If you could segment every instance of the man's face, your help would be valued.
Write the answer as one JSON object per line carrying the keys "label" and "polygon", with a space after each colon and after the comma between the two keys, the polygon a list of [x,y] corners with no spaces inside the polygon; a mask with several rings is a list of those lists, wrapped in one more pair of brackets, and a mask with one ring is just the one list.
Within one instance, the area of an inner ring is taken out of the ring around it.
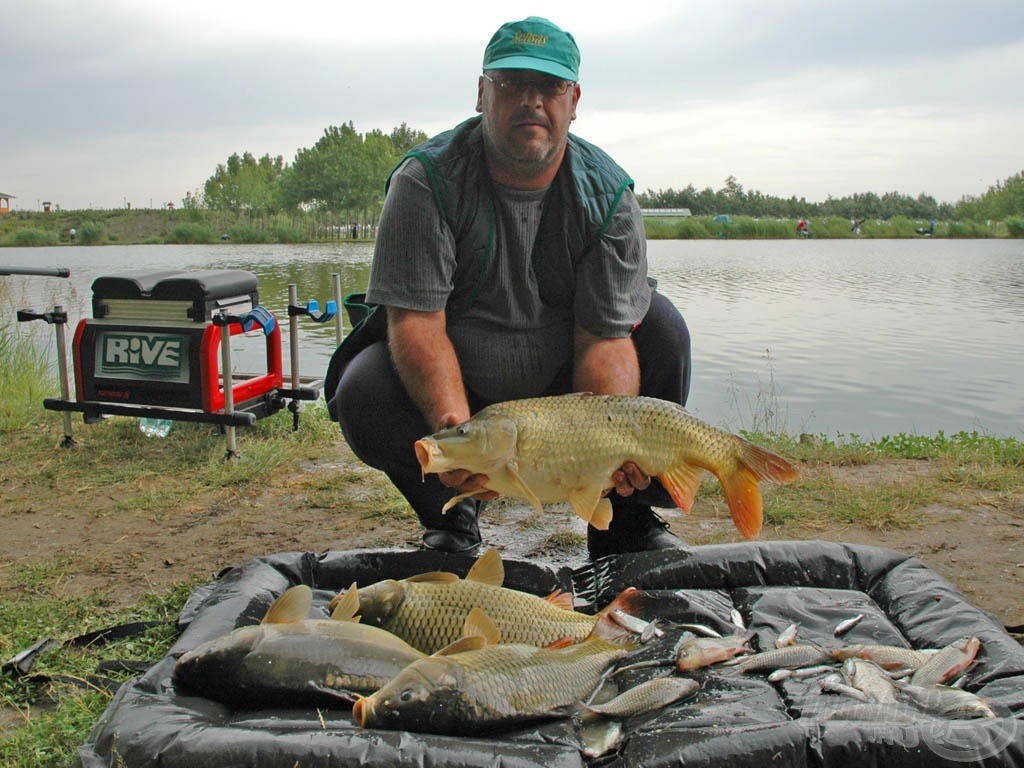
{"label": "man's face", "polygon": [[490,70],[479,78],[477,111],[483,114],[484,139],[490,168],[497,181],[509,186],[527,188],[537,185],[546,186],[557,169],[563,155],[570,124],[576,115],[576,107],[581,93],[579,85],[532,70]]}

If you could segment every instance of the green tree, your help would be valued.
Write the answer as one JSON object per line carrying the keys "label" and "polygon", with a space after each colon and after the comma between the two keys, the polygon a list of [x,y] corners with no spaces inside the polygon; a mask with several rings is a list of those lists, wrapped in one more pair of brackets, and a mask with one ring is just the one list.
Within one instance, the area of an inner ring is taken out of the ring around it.
{"label": "green tree", "polygon": [[387,135],[377,129],[361,136],[351,122],[338,126],[330,126],[312,148],[300,149],[282,181],[282,199],[287,206],[341,213],[361,213],[366,217],[383,204],[384,184],[389,172],[408,149],[426,139],[425,134],[412,130],[404,123]]}
{"label": "green tree", "polygon": [[251,153],[245,151],[241,157],[236,152],[230,156],[225,164],[218,165],[214,174],[205,182],[203,194],[206,206],[212,210],[243,211],[273,213],[280,209],[280,198],[279,185],[285,170],[284,160],[280,155],[275,158],[265,155],[257,160]]}

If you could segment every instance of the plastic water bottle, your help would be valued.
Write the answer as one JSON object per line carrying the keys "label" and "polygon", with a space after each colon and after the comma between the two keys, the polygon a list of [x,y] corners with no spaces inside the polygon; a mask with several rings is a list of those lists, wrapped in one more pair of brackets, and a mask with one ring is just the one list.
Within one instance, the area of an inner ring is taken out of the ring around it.
{"label": "plastic water bottle", "polygon": [[154,437],[165,438],[169,433],[172,426],[172,421],[168,419],[143,417],[139,419],[139,427],[143,434],[149,437]]}

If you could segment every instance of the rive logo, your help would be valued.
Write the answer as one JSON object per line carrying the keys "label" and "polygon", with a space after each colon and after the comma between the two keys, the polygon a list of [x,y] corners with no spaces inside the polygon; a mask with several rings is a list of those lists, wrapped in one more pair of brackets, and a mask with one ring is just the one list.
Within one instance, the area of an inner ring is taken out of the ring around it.
{"label": "rive logo", "polygon": [[101,376],[139,380],[187,381],[187,337],[174,334],[128,333],[108,332],[102,335],[97,351],[97,374]]}

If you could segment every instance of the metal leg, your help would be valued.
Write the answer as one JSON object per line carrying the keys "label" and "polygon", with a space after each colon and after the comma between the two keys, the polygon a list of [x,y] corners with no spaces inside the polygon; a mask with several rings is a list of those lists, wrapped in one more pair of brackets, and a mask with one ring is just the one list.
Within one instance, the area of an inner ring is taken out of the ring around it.
{"label": "metal leg", "polygon": [[[70,389],[69,378],[66,360],[66,335],[65,331],[66,315],[63,310],[63,306],[54,306],[53,315],[55,319],[58,361],[58,367],[62,399],[66,401],[70,400]],[[64,411],[62,415],[64,430],[64,435],[60,445],[66,448],[73,447],[77,444],[72,433],[72,420],[70,411]]]}
{"label": "metal leg", "polygon": [[[225,401],[224,408],[225,414],[230,415],[234,412],[232,367],[230,341],[230,325],[226,323],[221,326],[221,351],[222,383]],[[225,431],[227,446],[225,460],[241,458],[237,449],[236,432],[236,427],[230,424],[225,426]]]}

